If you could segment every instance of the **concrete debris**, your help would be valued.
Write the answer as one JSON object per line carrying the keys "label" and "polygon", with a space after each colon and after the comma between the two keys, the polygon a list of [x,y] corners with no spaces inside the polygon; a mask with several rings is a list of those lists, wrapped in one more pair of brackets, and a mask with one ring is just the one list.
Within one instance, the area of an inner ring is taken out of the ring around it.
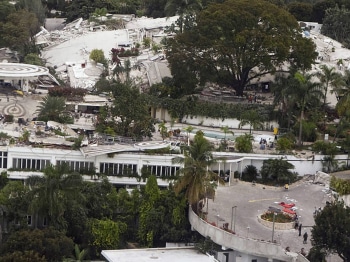
{"label": "concrete debris", "polygon": [[154,44],[159,44],[163,37],[172,36],[165,33],[165,29],[177,20],[178,17],[151,19],[146,17],[136,18],[132,15],[108,15],[107,19],[118,19],[122,21],[120,29],[110,31],[106,25],[88,21],[80,18],[68,24],[61,30],[55,30],[51,32],[44,28],[36,35],[36,43],[43,47],[43,57],[47,62],[47,66],[54,67],[60,79],[66,82],[69,82],[72,87],[80,87],[88,89],[92,89],[101,74],[105,69],[111,72],[119,65],[112,64],[107,68],[103,68],[103,65],[99,65],[89,60],[90,52],[94,49],[101,49],[104,53],[105,57],[109,60],[110,52],[112,48],[125,49],[140,48],[140,56],[134,57],[120,58],[120,65],[124,65],[125,59],[129,60],[133,69],[131,75],[138,80],[140,86],[146,87],[156,83],[161,82],[163,77],[170,76],[170,71],[165,60],[165,56],[162,50],[155,52],[152,48],[142,49],[144,37],[150,38]]}

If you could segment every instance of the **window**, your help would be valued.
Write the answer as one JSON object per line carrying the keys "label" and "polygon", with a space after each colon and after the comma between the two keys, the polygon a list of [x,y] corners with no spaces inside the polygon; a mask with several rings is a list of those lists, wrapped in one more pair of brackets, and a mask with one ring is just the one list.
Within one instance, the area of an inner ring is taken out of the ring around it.
{"label": "window", "polygon": [[[20,169],[40,170],[42,170],[44,167],[49,165],[50,164],[50,160],[42,160],[28,159],[24,159],[14,158],[13,161],[13,168]],[[6,158],[6,164],[4,161],[2,166],[5,167],[3,168],[7,167],[7,160]]]}
{"label": "window", "polygon": [[28,215],[27,216],[27,225],[31,226],[32,224],[32,216]]}

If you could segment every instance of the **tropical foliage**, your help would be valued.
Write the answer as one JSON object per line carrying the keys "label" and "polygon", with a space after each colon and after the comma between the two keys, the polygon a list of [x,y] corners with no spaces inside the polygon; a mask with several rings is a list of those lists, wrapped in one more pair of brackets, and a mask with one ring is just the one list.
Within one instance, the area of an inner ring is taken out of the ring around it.
{"label": "tropical foliage", "polygon": [[296,178],[296,174],[291,171],[291,169],[294,169],[294,165],[290,163],[286,160],[280,158],[278,159],[273,159],[265,160],[263,161],[263,165],[260,171],[261,177],[262,175],[263,180],[268,181],[268,180],[276,182],[285,182],[292,183]]}
{"label": "tropical foliage", "polygon": [[348,247],[350,246],[350,240],[349,236],[350,232],[350,208],[344,205],[344,203],[339,201],[335,201],[325,206],[322,211],[315,216],[315,224],[312,228],[311,233],[311,240],[313,247],[317,250],[325,252],[328,254],[333,253],[337,253],[343,261],[348,261],[350,258],[350,251]]}
{"label": "tropical foliage", "polygon": [[250,134],[243,134],[245,135],[238,136],[235,140],[235,149],[239,152],[245,153],[249,153],[252,152],[253,148],[252,142],[253,140],[253,136]]}
{"label": "tropical foliage", "polygon": [[30,195],[31,204],[30,206],[31,210],[48,219],[47,224],[57,229],[63,229],[67,227],[64,217],[64,212],[67,208],[67,205],[71,205],[70,201],[82,201],[82,195],[75,189],[81,187],[82,183],[82,178],[80,174],[70,172],[67,166],[63,165],[58,167],[50,166],[46,167],[43,172],[45,176],[32,176],[28,178],[26,182],[32,188]]}
{"label": "tropical foliage", "polygon": [[44,97],[37,107],[38,119],[39,120],[47,122],[48,121],[55,121],[61,123],[73,123],[73,119],[70,114],[70,113],[66,111],[66,107],[65,100],[63,97],[57,97],[51,96],[47,95],[49,96]]}
{"label": "tropical foliage", "polygon": [[[242,96],[245,87],[249,81],[268,73],[274,72],[279,65],[285,61],[289,61],[295,68],[310,69],[313,62],[316,57],[315,47],[310,39],[303,38],[299,32],[299,26],[295,18],[286,11],[265,1],[231,0],[220,3],[211,4],[197,15],[194,27],[179,34],[168,44],[167,57],[170,64],[171,72],[176,82],[183,86],[193,89],[197,83],[214,82],[227,85],[234,89],[237,95]],[[241,23],[242,19],[246,22]]]}
{"label": "tropical foliage", "polygon": [[[15,181],[4,181],[5,185],[0,190],[0,205],[8,210],[0,217],[8,222],[7,230],[8,234],[3,236],[3,240],[0,261],[12,261],[16,258],[22,261],[62,261],[63,257],[67,259],[79,259],[93,260],[99,258],[101,249],[120,248],[126,247],[126,241],[136,242],[143,246],[156,247],[164,246],[166,242],[190,241],[191,232],[187,217],[187,203],[183,193],[176,195],[172,188],[160,190],[157,184],[155,176],[151,173],[147,179],[146,187],[128,192],[124,189],[117,190],[106,178],[96,182],[83,182],[80,174],[74,174],[59,166],[54,167],[50,166],[44,171],[44,177],[30,177],[25,184]],[[24,257],[33,259],[29,260],[23,259]],[[26,240],[31,242],[26,244]]]}
{"label": "tropical foliage", "polygon": [[254,130],[258,129],[262,129],[263,127],[263,121],[260,115],[254,110],[249,110],[242,113],[240,120],[239,128],[241,128],[246,125],[249,125],[249,132],[251,135],[252,129],[253,128]]}
{"label": "tropical foliage", "polygon": [[173,159],[173,163],[180,163],[185,166],[178,171],[180,175],[176,183],[174,188],[177,193],[184,191],[189,204],[193,205],[208,195],[214,195],[215,191],[216,182],[219,178],[217,174],[209,170],[209,168],[215,161],[212,155],[213,146],[210,143],[204,136],[203,131],[198,131],[190,145],[184,153],[184,157],[177,157]]}
{"label": "tropical foliage", "polygon": [[140,93],[139,88],[135,86],[132,82],[113,81],[112,83],[106,82],[104,88],[112,93],[114,99],[113,103],[110,107],[108,106],[102,107],[97,117],[96,130],[101,133],[107,133],[106,130],[112,130],[115,134],[127,137],[132,137],[138,139],[145,137],[151,137],[153,132],[155,131],[154,122],[149,113],[149,106],[144,94]]}

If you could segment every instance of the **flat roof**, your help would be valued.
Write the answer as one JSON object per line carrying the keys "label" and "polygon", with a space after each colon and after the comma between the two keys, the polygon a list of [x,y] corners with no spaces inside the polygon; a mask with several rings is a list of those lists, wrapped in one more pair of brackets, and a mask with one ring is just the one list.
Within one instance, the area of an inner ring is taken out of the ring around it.
{"label": "flat roof", "polygon": [[47,75],[49,74],[49,70],[47,68],[39,66],[29,64],[13,63],[0,63],[0,78],[11,78],[20,79],[30,77],[34,77],[43,75]]}
{"label": "flat roof", "polygon": [[193,247],[177,247],[175,248],[161,248],[139,249],[132,249],[110,250],[103,250],[102,255],[110,262],[156,262],[176,262],[180,261],[183,262],[210,262],[217,261],[214,257],[203,254]]}

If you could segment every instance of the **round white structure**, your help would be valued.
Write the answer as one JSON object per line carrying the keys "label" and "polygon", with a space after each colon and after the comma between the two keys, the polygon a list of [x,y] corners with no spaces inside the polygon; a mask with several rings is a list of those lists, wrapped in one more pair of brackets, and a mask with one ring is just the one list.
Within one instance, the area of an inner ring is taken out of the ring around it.
{"label": "round white structure", "polygon": [[18,63],[0,63],[0,80],[3,82],[11,82],[12,85],[23,91],[28,92],[29,86],[29,81],[34,79],[40,76],[47,76],[59,86],[59,82],[50,74],[48,69],[44,67],[35,65]]}
{"label": "round white structure", "polygon": [[39,66],[27,64],[15,63],[0,63],[0,79],[4,78],[9,79],[23,79],[31,77],[35,77],[43,75],[47,75],[49,74],[49,70],[47,68]]}

